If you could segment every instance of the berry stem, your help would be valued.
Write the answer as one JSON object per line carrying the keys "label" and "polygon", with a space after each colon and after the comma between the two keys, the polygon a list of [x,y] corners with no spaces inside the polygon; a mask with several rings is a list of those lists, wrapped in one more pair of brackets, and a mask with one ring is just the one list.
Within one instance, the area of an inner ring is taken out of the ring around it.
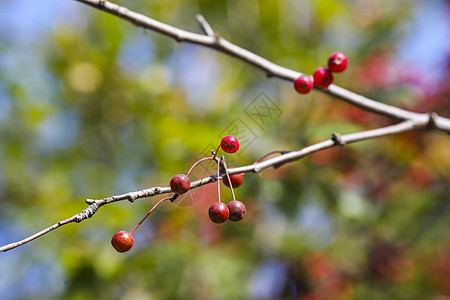
{"label": "berry stem", "polygon": [[277,153],[278,154],[284,154],[288,152],[291,152],[289,151],[283,151],[279,150],[276,150],[272,151],[264,155],[252,164],[256,164],[262,161],[266,158],[272,155]]}
{"label": "berry stem", "polygon": [[223,159],[223,164],[226,174],[226,175],[228,179],[229,184],[230,182],[230,187],[232,194],[233,200],[236,200],[234,191],[232,182],[230,178],[230,176],[228,172],[227,166],[224,157]]}
{"label": "berry stem", "polygon": [[220,164],[221,160],[225,159],[224,158],[222,155],[221,159],[218,160],[217,165],[217,178],[218,194],[218,202],[221,202],[220,195],[220,178],[219,180],[220,176]]}
{"label": "berry stem", "polygon": [[215,159],[212,157],[205,157],[207,158],[203,158],[194,163],[189,170],[186,175],[186,176],[190,176],[189,175],[194,167],[201,162],[206,160]]}
{"label": "berry stem", "polygon": [[216,150],[213,157],[211,158],[214,159],[217,157],[217,154],[221,146],[221,145],[220,143]]}
{"label": "berry stem", "polygon": [[130,233],[130,235],[133,234],[133,233],[144,221],[153,211],[158,206],[164,201],[171,199],[171,197],[167,197],[162,199],[153,206],[145,216],[134,228]]}

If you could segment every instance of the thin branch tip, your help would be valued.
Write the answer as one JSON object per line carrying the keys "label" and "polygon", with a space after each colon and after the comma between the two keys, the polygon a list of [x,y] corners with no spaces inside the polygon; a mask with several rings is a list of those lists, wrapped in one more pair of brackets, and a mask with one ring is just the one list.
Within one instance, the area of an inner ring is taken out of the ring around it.
{"label": "thin branch tip", "polygon": [[201,14],[197,13],[195,16],[195,17],[198,22],[200,26],[200,27],[204,33],[205,34],[208,36],[214,36],[214,31],[210,25],[206,20]]}

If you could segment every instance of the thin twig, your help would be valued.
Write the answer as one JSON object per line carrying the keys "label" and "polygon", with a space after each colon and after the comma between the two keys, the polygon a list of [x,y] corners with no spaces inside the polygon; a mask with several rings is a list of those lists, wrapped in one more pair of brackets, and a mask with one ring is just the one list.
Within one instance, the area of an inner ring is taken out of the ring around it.
{"label": "thin twig", "polygon": [[199,24],[202,30],[206,35],[211,36],[215,36],[214,31],[207,21],[206,20],[201,14],[196,14],[195,17]]}
{"label": "thin twig", "polygon": [[[101,206],[118,201],[127,200],[132,202],[137,199],[151,197],[162,194],[172,193],[170,187],[150,187],[142,190],[105,198],[99,200],[87,199],[86,202],[91,205],[80,213],[57,223],[35,234],[20,241],[0,247],[0,252],[5,252],[27,243],[45,234],[66,224],[74,222],[78,223],[93,216]],[[300,159],[312,153],[338,145],[333,138],[329,139],[295,151],[285,151],[282,155],[254,164],[228,169],[228,174],[231,175],[241,173],[247,173],[251,172],[256,173],[271,167],[278,167],[283,165]],[[412,121],[408,120],[397,124],[381,128],[344,135],[340,135],[340,140],[345,144],[349,144],[378,137],[396,134],[416,129],[426,128],[428,121],[421,124],[417,124]],[[190,189],[194,189],[201,186],[220,180],[226,173],[222,172],[217,175],[212,175],[190,183]],[[176,196],[176,194],[171,197],[172,203]]]}
{"label": "thin twig", "polygon": [[[262,70],[270,77],[276,77],[293,82],[297,78],[302,75],[302,73],[280,66],[262,57],[229,42],[222,37],[199,34],[180,29],[170,25],[160,22],[141,14],[132,11],[126,8],[107,1],[103,2],[99,0],[75,0],[84,3],[98,9],[117,16],[132,23],[137,26],[144,28],[149,29],[172,38],[179,42],[187,42],[205,46],[219,51],[248,63]],[[428,113],[418,113],[405,110],[370,99],[345,89],[336,85],[331,85],[327,89],[315,88],[321,91],[358,107],[364,110],[398,120],[413,120],[414,122],[421,123],[430,119]],[[439,116],[436,114],[430,127],[450,133],[450,119]]]}

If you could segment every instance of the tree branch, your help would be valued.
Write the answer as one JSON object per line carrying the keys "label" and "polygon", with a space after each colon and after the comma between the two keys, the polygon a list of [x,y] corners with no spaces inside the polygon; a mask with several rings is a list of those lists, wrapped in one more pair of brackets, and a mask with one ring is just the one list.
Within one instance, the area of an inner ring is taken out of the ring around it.
{"label": "tree branch", "polygon": [[[396,124],[381,128],[344,135],[333,133],[332,138],[296,151],[282,151],[280,156],[269,159],[250,165],[228,169],[229,175],[240,173],[247,173],[251,172],[256,173],[271,167],[277,168],[283,165],[300,159],[315,152],[336,146],[349,144],[378,137],[396,134],[416,129],[422,129],[428,126],[429,121],[418,124],[410,120]],[[5,252],[25,244],[58,228],[66,224],[74,222],[78,223],[93,216],[101,206],[118,201],[127,200],[133,203],[136,199],[152,197],[163,194],[172,193],[170,187],[153,187],[140,190],[97,200],[87,198],[86,203],[90,205],[80,213],[57,223],[31,236],[17,242],[11,243],[0,247],[0,252]],[[212,175],[190,183],[190,189],[194,189],[207,184],[212,183],[217,181],[217,175]],[[179,195],[175,194],[170,199],[172,203]],[[219,180],[227,174],[223,172],[219,174]]]}
{"label": "tree branch", "polygon": [[[187,42],[205,46],[219,51],[248,63],[264,71],[270,77],[275,77],[293,82],[297,78],[302,75],[302,73],[280,66],[270,61],[247,50],[233,44],[216,34],[211,34],[213,31],[209,25],[203,17],[199,15],[196,17],[206,35],[199,34],[180,29],[170,25],[160,22],[141,14],[132,11],[126,8],[107,1],[97,0],[75,0],[119,17],[132,23],[137,26],[155,31],[172,38],[180,42]],[[429,118],[428,114],[417,113],[405,110],[370,99],[340,87],[332,84],[327,89],[315,88],[321,91],[365,110],[381,115],[398,120],[413,120],[414,122],[421,123]],[[431,128],[436,129],[450,133],[450,119],[439,116],[436,114]]]}
{"label": "tree branch", "polygon": [[[332,84],[328,89],[318,89],[328,94],[368,111],[402,121],[397,124],[381,128],[344,135],[334,133],[330,139],[295,151],[282,151],[280,156],[269,159],[250,165],[234,168],[227,170],[230,175],[239,173],[258,172],[271,167],[277,168],[283,165],[300,159],[312,153],[339,145],[344,145],[378,137],[396,134],[416,129],[436,129],[450,133],[450,120],[434,113],[422,114],[408,111],[372,100]],[[196,17],[206,35],[202,35],[190,32],[168,25],[104,0],[76,0],[129,21],[137,26],[150,29],[179,41],[183,41],[210,47],[248,63],[266,72],[268,76],[280,78],[286,80],[293,81],[302,74],[275,64],[249,51],[235,45],[215,34],[211,27],[202,16],[198,15]],[[8,244],[0,247],[0,252],[5,252],[25,244],[66,224],[74,222],[78,223],[93,216],[101,206],[118,201],[127,200],[133,203],[136,199],[151,197],[162,194],[172,193],[170,187],[153,187],[142,190],[104,198],[100,200],[89,199],[85,202],[90,205],[80,213],[59,222],[37,233],[17,242]],[[224,172],[218,175],[214,175],[192,182],[190,190],[216,181],[224,176]],[[179,195],[175,194],[169,199],[173,202]]]}

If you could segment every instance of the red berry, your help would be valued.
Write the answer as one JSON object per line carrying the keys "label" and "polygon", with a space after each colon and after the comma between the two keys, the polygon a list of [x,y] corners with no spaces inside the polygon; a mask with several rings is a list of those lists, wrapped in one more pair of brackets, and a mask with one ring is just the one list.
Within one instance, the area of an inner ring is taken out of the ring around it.
{"label": "red berry", "polygon": [[302,75],[294,81],[294,87],[297,92],[301,94],[307,94],[312,89],[314,82],[313,77],[308,75]]}
{"label": "red berry", "polygon": [[[240,174],[236,174],[230,175],[230,179],[232,184],[232,187],[235,188],[239,187],[243,182],[243,177],[245,173],[238,173]],[[223,182],[225,186],[230,187],[230,184],[227,176],[224,176],[223,178]]]}
{"label": "red berry", "polygon": [[246,212],[246,208],[244,204],[241,202],[236,200],[232,200],[234,201],[229,202],[227,206],[229,210],[229,215],[228,219],[231,221],[236,222],[242,220],[244,217]]}
{"label": "red berry", "polygon": [[132,236],[129,232],[125,231],[118,231],[113,237],[111,241],[112,246],[114,247],[116,251],[121,252],[125,252],[131,249],[133,245],[134,241],[133,237]]}
{"label": "red berry", "polygon": [[318,87],[323,88],[327,88],[333,81],[333,76],[329,69],[320,67],[322,68],[319,68],[315,70],[313,77],[314,75],[314,84]]}
{"label": "red berry", "polygon": [[184,174],[178,174],[173,177],[170,182],[170,186],[172,191],[177,194],[183,194],[187,192],[190,188],[190,181],[188,177]]}
{"label": "red berry", "polygon": [[328,62],[328,67],[331,72],[342,72],[346,69],[348,62],[348,60],[344,53],[339,52],[335,52],[329,57]]}
{"label": "red berry", "polygon": [[239,150],[239,145],[238,141],[235,136],[229,135],[223,138],[221,142],[221,148],[227,153],[234,153]]}
{"label": "red berry", "polygon": [[226,221],[228,219],[229,215],[229,210],[227,206],[227,205],[221,202],[214,202],[210,207],[208,213],[210,218],[212,222],[217,223],[222,223]]}

